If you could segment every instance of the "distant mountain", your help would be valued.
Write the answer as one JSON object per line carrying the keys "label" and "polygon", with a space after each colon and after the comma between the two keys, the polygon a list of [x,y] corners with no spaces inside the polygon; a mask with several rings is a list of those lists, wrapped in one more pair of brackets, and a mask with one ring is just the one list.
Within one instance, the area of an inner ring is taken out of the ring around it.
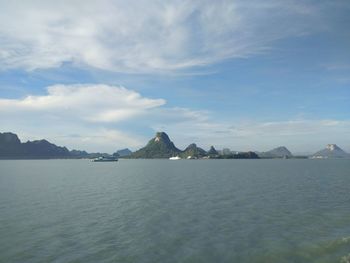
{"label": "distant mountain", "polygon": [[0,133],[0,158],[10,158],[18,155],[22,155],[26,152],[20,141],[17,135],[9,132],[5,133]]}
{"label": "distant mountain", "polygon": [[293,156],[291,152],[284,146],[279,146],[281,147],[278,147],[266,152],[262,152],[258,154],[261,158],[276,158],[291,157]]}
{"label": "distant mountain", "polygon": [[347,153],[335,144],[328,144],[325,149],[319,151],[312,155],[314,156],[311,157],[316,158],[349,158],[350,156],[350,154]]}
{"label": "distant mountain", "polygon": [[72,157],[81,158],[87,158],[89,157],[89,153],[85,151],[77,150],[72,150],[71,149],[70,154]]}
{"label": "distant mountain", "polygon": [[46,140],[29,141],[25,143],[21,143],[17,135],[12,133],[0,133],[0,158],[12,158],[16,159],[21,158],[21,159],[26,158],[66,158],[71,156],[69,150],[65,147],[61,147],[51,143]]}
{"label": "distant mountain", "polygon": [[37,140],[35,141],[29,141],[25,143],[22,144],[25,149],[27,154],[29,154],[34,157],[40,158],[43,157],[47,158],[56,157],[67,157],[71,156],[69,150],[65,147],[56,146],[56,145],[51,143],[46,140]]}
{"label": "distant mountain", "polygon": [[229,155],[219,155],[218,151],[212,145],[210,148],[208,152],[207,152],[193,143],[188,146],[184,151],[182,151],[175,147],[174,143],[169,139],[168,135],[164,132],[158,132],[155,137],[150,140],[146,146],[135,152],[131,154],[128,158],[168,158],[174,156],[179,156],[183,158],[191,157],[217,159],[255,159],[260,157],[253,152],[242,152],[234,154],[228,150]]}
{"label": "distant mountain", "polygon": [[70,158],[77,158],[75,159],[84,158],[91,159],[101,157],[110,157],[113,156],[107,153],[102,153],[98,152],[94,153],[89,153],[85,151],[77,150],[71,150],[70,153]]}
{"label": "distant mountain", "polygon": [[220,152],[219,150],[219,154],[225,156],[230,155],[234,152],[232,151],[228,148],[223,148]]}
{"label": "distant mountain", "polygon": [[130,157],[133,158],[167,158],[181,154],[181,150],[175,147],[174,143],[173,143],[165,132],[157,132],[155,137],[150,140],[146,146],[131,154]]}
{"label": "distant mountain", "polygon": [[215,146],[211,146],[208,152],[206,153],[210,156],[215,156],[219,155],[218,151],[213,147]]}
{"label": "distant mountain", "polygon": [[70,151],[65,147],[58,146],[53,144],[46,140],[42,140],[28,141],[22,144],[21,142],[16,134],[8,132],[0,133],[0,159],[43,159],[66,158],[95,158],[104,156],[105,157],[109,157],[112,155],[105,153],[89,153],[85,151],[75,150]]}
{"label": "distant mountain", "polygon": [[128,156],[132,154],[132,151],[127,148],[124,149],[122,149],[117,151],[112,155],[120,157],[124,157]]}
{"label": "distant mountain", "polygon": [[240,152],[233,155],[233,158],[236,159],[259,159],[259,157],[255,152],[249,151],[247,152]]}
{"label": "distant mountain", "polygon": [[196,144],[192,143],[182,152],[181,156],[185,158],[190,157],[188,156],[199,158],[206,156],[207,154],[205,150],[197,146]]}

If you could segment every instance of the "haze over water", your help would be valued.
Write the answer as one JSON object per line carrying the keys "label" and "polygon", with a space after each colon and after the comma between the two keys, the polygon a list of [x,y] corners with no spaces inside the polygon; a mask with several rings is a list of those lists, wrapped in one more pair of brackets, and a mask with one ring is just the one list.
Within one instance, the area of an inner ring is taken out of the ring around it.
{"label": "haze over water", "polygon": [[350,160],[199,160],[195,161],[143,160],[121,160],[117,163],[93,163],[86,160],[28,160],[24,161],[0,161],[0,262],[349,262],[350,244],[350,197],[349,193],[350,179]]}

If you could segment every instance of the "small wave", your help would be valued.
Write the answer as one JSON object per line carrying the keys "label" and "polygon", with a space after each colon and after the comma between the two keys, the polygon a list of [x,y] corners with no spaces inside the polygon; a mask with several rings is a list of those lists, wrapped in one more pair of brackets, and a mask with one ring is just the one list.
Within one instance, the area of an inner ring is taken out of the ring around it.
{"label": "small wave", "polygon": [[341,239],[343,243],[347,243],[350,242],[350,237],[345,237]]}
{"label": "small wave", "polygon": [[327,262],[350,263],[350,255],[349,251],[350,247],[350,237],[344,237],[328,241],[316,243],[298,247],[292,250],[286,248],[282,250],[276,250],[269,254],[261,255],[257,255],[257,257],[253,258],[252,262],[289,262],[290,259],[296,262],[310,262],[308,263]]}
{"label": "small wave", "polygon": [[345,256],[344,256],[340,259],[340,263],[350,263],[350,254],[349,254]]}

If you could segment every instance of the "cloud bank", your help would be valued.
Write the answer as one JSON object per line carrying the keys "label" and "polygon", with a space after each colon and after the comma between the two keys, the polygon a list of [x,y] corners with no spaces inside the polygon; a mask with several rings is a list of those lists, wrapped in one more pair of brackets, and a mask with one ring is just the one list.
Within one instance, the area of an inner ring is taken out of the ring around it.
{"label": "cloud bank", "polygon": [[68,62],[81,66],[86,65],[101,69],[119,72],[132,72],[141,73],[175,71],[216,63],[226,59],[247,57],[268,50],[274,41],[290,37],[306,34],[319,25],[318,14],[315,5],[288,0],[282,2],[273,0],[261,1],[222,0],[214,1],[149,1],[138,0],[122,1],[117,0],[85,1],[76,0],[64,1],[10,1],[0,0],[1,11],[0,20],[0,69],[22,69],[31,70],[56,67]]}
{"label": "cloud bank", "polygon": [[22,99],[0,99],[0,109],[2,115],[9,114],[9,115],[26,114],[38,115],[38,119],[42,114],[55,116],[55,118],[79,119],[83,121],[92,122],[113,122],[115,123],[135,116],[142,115],[146,110],[160,106],[165,104],[165,100],[161,99],[151,99],[143,97],[138,93],[122,87],[103,85],[94,85],[85,84],[81,85],[55,85],[47,88],[48,95],[32,96],[28,96]]}
{"label": "cloud bank", "polygon": [[165,100],[160,98],[148,98],[134,91],[124,87],[94,84],[77,85],[54,85],[47,88],[47,94],[39,95],[30,95],[20,99],[0,99],[0,115],[2,131],[10,131],[18,133],[23,140],[45,138],[57,144],[90,151],[102,151],[113,152],[119,148],[128,147],[135,149],[143,146],[156,131],[166,131],[177,145],[182,148],[193,142],[197,143],[205,148],[214,145],[219,148],[229,147],[235,150],[265,150],[281,145],[285,145],[293,151],[316,151],[328,143],[336,143],[345,147],[350,144],[350,120],[309,120],[305,119],[285,120],[269,122],[256,120],[223,120],[213,116],[213,112],[176,107],[167,107]]}
{"label": "cloud bank", "polygon": [[19,99],[0,99],[0,117],[2,124],[2,130],[17,132],[21,135],[23,139],[37,139],[46,138],[71,147],[92,150],[112,150],[117,145],[120,147],[124,146],[133,147],[139,146],[143,141],[139,136],[130,134],[119,130],[118,125],[122,122],[127,120],[141,118],[149,113],[151,109],[156,108],[165,104],[165,100],[161,99],[152,99],[144,97],[136,92],[123,87],[91,84],[86,84],[82,85],[56,85],[48,87],[46,95],[29,96]]}

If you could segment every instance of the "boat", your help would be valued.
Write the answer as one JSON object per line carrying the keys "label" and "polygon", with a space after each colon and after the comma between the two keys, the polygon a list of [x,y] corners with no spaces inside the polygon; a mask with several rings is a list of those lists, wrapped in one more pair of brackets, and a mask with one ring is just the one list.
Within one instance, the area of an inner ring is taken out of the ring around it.
{"label": "boat", "polygon": [[114,157],[97,157],[99,158],[92,159],[92,162],[114,162],[118,161],[118,158]]}
{"label": "boat", "polygon": [[178,156],[173,156],[175,157],[170,157],[169,160],[178,160],[182,159]]}

